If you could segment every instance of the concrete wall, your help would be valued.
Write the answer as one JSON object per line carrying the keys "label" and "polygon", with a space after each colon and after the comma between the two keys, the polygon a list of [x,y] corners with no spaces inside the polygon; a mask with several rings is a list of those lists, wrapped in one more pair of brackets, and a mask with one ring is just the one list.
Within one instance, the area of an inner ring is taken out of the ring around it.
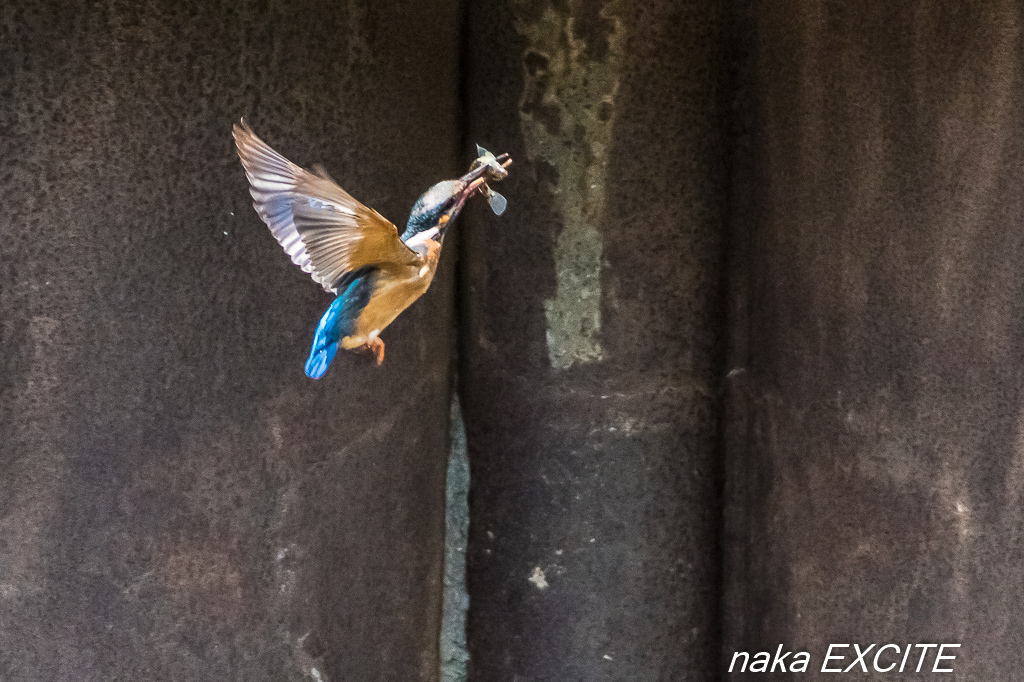
{"label": "concrete wall", "polygon": [[[437,680],[451,352],[456,345],[471,472],[468,636],[472,682],[678,681],[722,678],[732,650],[807,649],[818,669],[829,642],[962,642],[952,679],[1013,680],[1020,665],[1022,425],[1024,154],[1021,9],[1009,0],[960,2],[647,0],[347,3],[74,2],[17,0],[0,8],[0,681]],[[243,114],[269,142],[300,164],[322,163],[356,196],[399,223],[427,185],[463,171],[472,142],[513,155],[508,214],[496,219],[475,201],[458,224],[433,289],[390,328],[384,368],[345,354],[319,383],[301,373],[314,325],[330,298],[289,262],[252,211],[229,128]]]}

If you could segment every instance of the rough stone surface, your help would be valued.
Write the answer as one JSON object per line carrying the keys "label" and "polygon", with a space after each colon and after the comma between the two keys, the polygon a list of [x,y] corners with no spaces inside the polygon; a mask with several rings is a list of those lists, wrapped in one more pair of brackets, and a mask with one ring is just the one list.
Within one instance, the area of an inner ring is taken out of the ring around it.
{"label": "rough stone surface", "polygon": [[778,643],[814,653],[817,671],[830,642],[962,642],[952,679],[1012,680],[1024,666],[1020,608],[1024,595],[1024,550],[1021,505],[1024,488],[1024,274],[1020,257],[1024,249],[1024,68],[1021,6],[1015,2],[912,3],[787,0],[751,4],[748,121],[751,146],[746,213],[737,217],[737,286],[730,328],[743,337],[733,344],[728,466],[729,532],[726,651],[775,649]]}
{"label": "rough stone surface", "polygon": [[301,370],[316,323],[330,298],[291,264],[253,212],[229,126],[243,114],[266,139],[298,163],[321,162],[348,190],[398,223],[428,185],[465,169],[457,147],[458,9],[453,2],[382,3],[74,2],[15,0],[0,7],[0,232],[0,675],[4,682],[375,680],[434,680],[437,676],[449,380],[452,263],[445,264],[431,291],[386,332],[387,360],[379,370],[364,357],[341,354],[323,381],[308,381]]}
{"label": "rough stone surface", "polygon": [[611,680],[635,682],[708,679],[717,668],[719,565],[716,536],[720,513],[716,451],[717,380],[722,333],[726,166],[723,90],[726,68],[719,41],[724,15],[721,2],[645,2],[469,3],[467,81],[470,141],[513,155],[513,175],[501,190],[509,195],[509,211],[497,221],[480,206],[469,207],[470,227],[462,233],[460,368],[472,475],[470,547],[468,560],[470,677],[473,682]]}

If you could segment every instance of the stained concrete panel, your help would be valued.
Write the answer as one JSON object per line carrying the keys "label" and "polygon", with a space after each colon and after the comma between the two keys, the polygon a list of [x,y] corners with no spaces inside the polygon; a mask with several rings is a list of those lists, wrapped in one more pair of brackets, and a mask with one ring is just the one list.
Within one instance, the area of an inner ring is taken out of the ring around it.
{"label": "stained concrete panel", "polygon": [[1022,396],[1024,377],[1024,275],[1019,258],[1024,242],[1024,152],[1021,8],[1014,2],[921,3],[790,1],[750,4],[749,98],[745,120],[752,148],[744,172],[745,213],[736,216],[736,265],[748,274],[737,277],[731,329],[742,338],[733,345],[730,409],[727,636],[725,651],[774,649],[780,643],[815,654],[814,677],[831,642],[962,643],[951,679],[1011,680],[1023,664],[1019,611],[1024,599],[1021,534]]}
{"label": "stained concrete panel", "polygon": [[524,680],[704,680],[716,670],[718,655],[718,526],[717,393],[724,314],[723,274],[727,173],[725,91],[728,69],[720,42],[725,15],[722,3],[605,2],[471,3],[468,14],[467,113],[471,140],[515,159],[505,186],[510,209],[497,221],[477,205],[461,241],[460,367],[471,470],[469,560],[469,679],[481,682]]}

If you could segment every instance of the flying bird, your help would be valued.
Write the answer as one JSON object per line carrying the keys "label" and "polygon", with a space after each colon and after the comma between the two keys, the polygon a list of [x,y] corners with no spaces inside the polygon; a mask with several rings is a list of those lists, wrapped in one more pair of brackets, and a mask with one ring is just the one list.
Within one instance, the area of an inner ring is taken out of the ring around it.
{"label": "flying bird", "polygon": [[378,366],[384,361],[384,343],[379,334],[429,288],[436,270],[446,232],[471,195],[478,192],[486,196],[493,211],[500,216],[506,208],[505,199],[486,184],[504,179],[511,161],[505,154],[497,157],[478,146],[478,157],[463,177],[437,183],[416,201],[401,237],[395,225],[348,194],[318,166],[310,172],[292,163],[259,139],[243,120],[232,129],[237,150],[248,179],[256,211],[294,263],[328,291],[338,296],[319,321],[305,373],[314,380],[324,375],[339,347],[349,350],[365,349],[374,352]]}

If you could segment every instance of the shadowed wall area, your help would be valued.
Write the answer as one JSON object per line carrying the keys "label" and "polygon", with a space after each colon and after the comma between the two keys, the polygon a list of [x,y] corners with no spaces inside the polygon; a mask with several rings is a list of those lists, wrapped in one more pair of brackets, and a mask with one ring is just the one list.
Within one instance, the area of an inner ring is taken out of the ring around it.
{"label": "shadowed wall area", "polygon": [[822,657],[830,642],[962,642],[952,679],[1016,680],[1024,661],[1022,532],[1022,388],[1024,384],[1024,150],[1021,9],[1017,2],[913,3],[804,1],[752,4],[748,24],[751,155],[742,168],[744,213],[737,213],[734,367],[739,367],[730,404],[727,651],[773,649],[781,642]]}
{"label": "shadowed wall area", "polygon": [[69,682],[233,680],[433,680],[437,677],[452,298],[450,263],[423,300],[396,322],[384,367],[346,353],[319,383],[306,379],[302,369],[317,320],[331,298],[290,262],[251,208],[246,181],[231,142],[231,124],[243,115],[275,147],[304,166],[321,161],[357,197],[399,223],[429,184],[465,170],[457,146],[457,6],[427,1],[399,7],[340,3],[24,2],[0,8],[0,180],[3,198],[0,290],[0,680]]}

